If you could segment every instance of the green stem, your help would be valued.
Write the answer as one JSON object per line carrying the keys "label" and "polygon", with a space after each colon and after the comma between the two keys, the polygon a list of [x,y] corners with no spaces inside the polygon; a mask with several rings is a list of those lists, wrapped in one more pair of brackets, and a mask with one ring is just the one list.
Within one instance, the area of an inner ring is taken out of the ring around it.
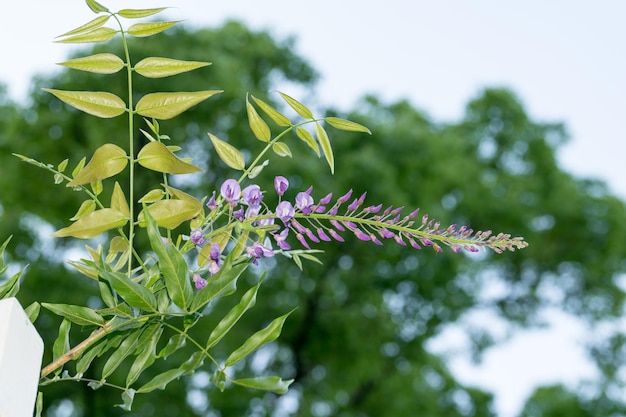
{"label": "green stem", "polygon": [[[128,148],[129,158],[129,215],[130,218],[129,225],[129,232],[128,239],[130,248],[134,251],[134,226],[134,177],[135,173],[134,138],[134,117],[132,67],[126,35],[122,25],[117,16],[113,15],[119,25],[126,62],[128,92],[128,128],[129,144]],[[132,277],[132,261],[133,257],[129,257],[128,266],[128,277]]]}

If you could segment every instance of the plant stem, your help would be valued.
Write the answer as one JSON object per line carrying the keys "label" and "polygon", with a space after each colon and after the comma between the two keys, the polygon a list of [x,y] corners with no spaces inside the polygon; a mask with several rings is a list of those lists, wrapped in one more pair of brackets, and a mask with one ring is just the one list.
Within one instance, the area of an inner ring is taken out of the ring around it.
{"label": "plant stem", "polygon": [[41,378],[44,378],[52,372],[65,364],[81,353],[92,344],[104,336],[109,332],[110,328],[105,325],[93,333],[87,338],[42,369],[41,374]]}

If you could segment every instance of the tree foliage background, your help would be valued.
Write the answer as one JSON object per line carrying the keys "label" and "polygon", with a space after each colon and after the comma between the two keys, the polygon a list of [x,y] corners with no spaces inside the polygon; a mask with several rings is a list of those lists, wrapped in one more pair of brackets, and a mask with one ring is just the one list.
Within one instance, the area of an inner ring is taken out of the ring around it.
{"label": "tree foliage background", "polygon": [[[259,373],[269,370],[296,381],[289,393],[282,397],[232,387],[222,394],[208,383],[208,372],[177,382],[160,394],[137,398],[132,416],[174,415],[179,416],[408,416],[494,416],[491,393],[459,383],[446,366],[446,357],[429,352],[426,345],[449,325],[462,322],[472,343],[471,355],[478,359],[483,351],[497,341],[489,324],[467,321],[472,311],[488,311],[508,321],[511,327],[540,325],[544,308],[557,307],[588,322],[590,354],[602,376],[577,390],[560,386],[538,388],[519,415],[524,416],[611,416],[626,413],[626,407],[620,390],[624,381],[625,339],[615,325],[623,315],[626,220],[624,203],[608,192],[603,182],[576,178],[560,169],[555,153],[569,140],[564,125],[531,120],[513,92],[503,89],[482,90],[467,106],[463,120],[439,124],[405,100],[386,104],[374,96],[365,97],[346,116],[371,128],[373,137],[337,132],[333,137],[337,168],[334,176],[295,136],[289,143],[294,159],[273,157],[258,183],[268,190],[275,175],[287,175],[293,185],[304,189],[313,184],[317,197],[332,191],[338,196],[351,188],[357,193],[368,192],[368,202],[422,208],[445,223],[470,224],[475,230],[492,228],[523,236],[531,245],[522,252],[500,256],[473,256],[412,250],[392,245],[381,247],[350,241],[325,245],[324,265],[310,264],[302,271],[285,260],[266,262],[263,267],[271,269],[254,309],[224,341],[225,346],[241,343],[250,328],[259,328],[271,318],[298,307],[287,322],[282,336],[243,365]],[[73,90],[125,91],[124,76],[97,77],[86,73],[62,71],[57,75],[35,79],[29,103],[14,103],[0,90],[0,229],[5,237],[11,235],[12,262],[30,265],[19,299],[25,306],[33,301],[76,303],[93,302],[98,289],[57,259],[77,253],[61,239],[49,239],[49,232],[63,226],[81,204],[77,195],[55,184],[49,174],[22,163],[10,153],[20,153],[55,165],[71,154],[71,165],[102,143],[125,135],[121,120],[101,120],[73,110],[40,89],[46,87]],[[271,89],[296,90],[301,100],[311,105],[317,73],[304,58],[295,53],[293,40],[274,39],[265,32],[253,32],[235,21],[214,29],[177,29],[154,38],[133,40],[134,61],[166,51],[172,58],[213,61],[213,65],[182,77],[163,80],[138,80],[137,91],[176,91],[222,88],[226,92],[161,125],[161,130],[188,151],[206,172],[191,176],[178,186],[199,197],[211,194],[231,173],[213,154],[206,132],[211,132],[254,154],[257,144],[249,130],[245,114],[245,93],[250,93],[275,104]],[[116,416],[124,413],[112,406],[118,395],[104,388],[95,391],[83,385],[55,384],[45,389],[48,416]],[[56,337],[54,317],[42,314],[36,324],[48,347]],[[497,297],[485,297],[485,283],[494,280],[507,284]],[[231,306],[225,302],[214,306],[217,318]],[[337,108],[320,110],[342,117]]]}

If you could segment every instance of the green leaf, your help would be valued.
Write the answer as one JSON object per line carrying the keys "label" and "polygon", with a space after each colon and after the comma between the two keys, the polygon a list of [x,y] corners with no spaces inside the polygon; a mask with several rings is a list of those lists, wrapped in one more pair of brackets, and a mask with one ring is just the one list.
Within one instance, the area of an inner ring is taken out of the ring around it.
{"label": "green leaf", "polygon": [[72,218],[70,218],[71,221],[75,221],[82,217],[91,213],[95,211],[96,207],[95,201],[91,200],[87,200],[82,203],[77,212]]}
{"label": "green leaf", "polygon": [[265,377],[260,377],[240,379],[231,380],[232,383],[249,388],[268,391],[274,392],[278,394],[283,394],[287,392],[290,385],[295,380],[284,380],[277,376],[267,376]]}
{"label": "green leaf", "polygon": [[6,282],[0,286],[0,299],[10,298],[15,296],[19,290],[20,286],[20,279],[22,275],[23,271],[20,271],[15,274]]}
{"label": "green leaf", "polygon": [[35,411],[34,417],[41,417],[43,410],[43,394],[40,390],[37,395]]}
{"label": "green leaf", "polygon": [[76,177],[84,167],[86,162],[86,158],[84,157],[83,157],[76,166],[72,172],[72,177]]}
{"label": "green leaf", "polygon": [[111,208],[123,214],[128,217],[130,216],[130,209],[127,201],[123,191],[121,187],[116,180],[114,188],[111,199]]}
{"label": "green leaf", "polygon": [[315,125],[315,129],[317,138],[320,144],[331,171],[331,174],[334,174],[334,158],[332,149],[329,138],[325,130],[320,124],[316,122]]}
{"label": "green leaf", "polygon": [[186,342],[186,335],[182,334],[176,334],[169,338],[167,345],[159,351],[157,358],[162,358],[167,359],[167,357],[179,349],[185,346]]}
{"label": "green leaf", "polygon": [[128,217],[122,213],[112,209],[99,209],[79,219],[68,227],[60,229],[51,235],[55,237],[74,237],[84,239],[89,239],[95,237],[108,230],[124,226],[128,221]]}
{"label": "green leaf", "polygon": [[277,142],[272,145],[272,149],[274,153],[281,157],[292,157],[292,154],[289,148],[285,143],[281,142]]}
{"label": "green leaf", "polygon": [[268,126],[265,122],[259,115],[256,110],[249,101],[246,96],[246,106],[249,123],[250,128],[257,139],[264,142],[268,142],[271,137],[271,132]]}
{"label": "green leaf", "polygon": [[307,119],[313,119],[313,115],[311,111],[305,106],[301,103],[295,99],[281,92],[279,93],[285,102],[301,116]]}
{"label": "green leaf", "polygon": [[109,19],[111,15],[102,15],[104,16],[99,16],[85,24],[78,27],[63,34],[58,36],[57,38],[66,37],[79,34],[86,33],[103,26]]}
{"label": "green leaf", "polygon": [[[102,301],[110,308],[116,308],[118,301],[112,291],[110,286],[107,282],[99,281],[98,283],[101,297]],[[96,273],[96,280],[99,276],[99,271],[95,271]]]}
{"label": "green leaf", "polygon": [[222,92],[222,90],[206,90],[208,91],[186,92],[158,93],[152,93],[144,95],[138,102],[136,108],[137,113],[145,117],[149,117],[162,120],[170,119],[180,114],[193,106],[214,95]]}
{"label": "green leaf", "polygon": [[371,134],[371,131],[366,127],[362,125],[352,121],[334,117],[326,117],[324,120],[331,125],[331,126],[341,130],[349,131],[362,132],[366,133]]}
{"label": "green leaf", "polygon": [[34,302],[28,306],[25,310],[25,312],[31,323],[34,323],[38,316],[40,311],[40,305],[38,302]]}
{"label": "green leaf", "polygon": [[136,391],[133,389],[128,389],[124,391],[123,391],[121,395],[123,404],[116,404],[116,406],[118,406],[122,409],[126,411],[131,411],[132,407],[132,405]]}
{"label": "green leaf", "polygon": [[159,13],[167,9],[165,6],[160,8],[140,9],[123,9],[118,11],[116,14],[124,18],[131,19],[148,17]]}
{"label": "green leaf", "polygon": [[102,353],[107,344],[107,339],[102,339],[82,353],[82,354],[78,359],[76,363],[76,373],[81,376],[87,370],[94,359]]}
{"label": "green leaf", "polygon": [[101,326],[104,324],[104,320],[97,312],[90,308],[73,305],[41,303],[41,306],[66,319],[80,326]]}
{"label": "green leaf", "polygon": [[191,372],[201,365],[203,361],[203,352],[198,351],[191,355],[191,357],[177,369],[171,369],[158,375],[137,390],[138,393],[146,393],[158,389],[165,389],[168,383],[182,376]]}
{"label": "green leaf", "polygon": [[210,133],[208,134],[215,148],[218,155],[223,162],[228,166],[234,169],[241,170],[245,169],[245,163],[244,158],[240,151],[233,146]]}
{"label": "green leaf", "polygon": [[101,27],[88,32],[61,39],[54,42],[61,43],[98,43],[105,42],[113,38],[118,32],[114,29],[106,27]]}
{"label": "green leaf", "polygon": [[106,12],[110,11],[108,9],[96,1],[94,0],[86,0],[86,1],[87,6],[95,13]]}
{"label": "green leaf", "polygon": [[159,78],[166,77],[190,71],[210,65],[212,63],[195,61],[186,61],[167,58],[155,57],[150,57],[142,60],[135,65],[134,70],[141,75],[148,78]]}
{"label": "green leaf", "polygon": [[157,224],[155,220],[150,214],[149,210],[143,210],[146,214],[148,236],[152,248],[157,255],[159,267],[163,275],[168,293],[175,305],[185,311],[190,304],[193,296],[193,289],[188,274],[188,269],[187,264],[182,254],[173,245],[164,243],[158,230]]}
{"label": "green leaf", "polygon": [[[55,360],[61,356],[70,349],[69,338],[69,333],[71,326],[71,322],[67,319],[63,319],[63,320],[59,328],[59,333],[53,345],[53,360]],[[59,367],[58,373],[61,369]]]}
{"label": "green leaf", "polygon": [[202,204],[198,201],[192,202],[184,200],[167,199],[169,200],[161,200],[154,203],[149,206],[140,213],[138,217],[138,222],[141,227],[145,227],[147,223],[145,212],[149,211],[151,215],[156,221],[159,227],[163,227],[170,230],[174,229],[184,222],[192,219],[202,212]]}
{"label": "green leaf", "polygon": [[236,289],[236,283],[240,275],[245,271],[249,264],[246,262],[235,265],[231,267],[225,262],[218,273],[211,278],[203,289],[197,292],[193,300],[190,310],[192,313],[202,308],[208,303],[214,299],[220,297],[233,293]]}
{"label": "green leaf", "polygon": [[283,324],[291,312],[288,313],[273,320],[268,326],[249,337],[242,346],[235,350],[227,359],[224,366],[231,366],[235,364],[257,349],[264,345],[277,339],[281,332]]}
{"label": "green leaf", "polygon": [[109,283],[122,299],[131,306],[146,311],[156,311],[156,298],[152,292],[142,285],[135,282],[122,273],[103,270],[100,272],[100,276]]}
{"label": "green leaf", "polygon": [[180,159],[169,150],[167,146],[160,142],[148,142],[140,151],[137,156],[138,163],[145,168],[160,172],[172,174],[184,174],[203,171],[202,169],[186,162]]}
{"label": "green leaf", "polygon": [[103,53],[74,59],[57,64],[70,68],[93,73],[104,74],[113,74],[124,68],[124,62],[116,55],[108,53]]}
{"label": "green leaf", "polygon": [[126,111],[126,106],[123,100],[111,93],[105,92],[71,91],[67,91],[44,88],[43,90],[55,95],[58,99],[77,109],[101,118],[110,118],[118,116],[122,114]]}
{"label": "green leaf", "polygon": [[146,37],[154,35],[166,30],[175,25],[179,21],[170,21],[166,22],[137,23],[131,26],[127,29],[127,33],[133,36],[138,37]]}
{"label": "green leaf", "polygon": [[296,129],[296,135],[302,140],[316,153],[319,158],[321,155],[318,143],[317,142],[311,134],[310,132],[303,128],[299,127],[297,128]]}
{"label": "green leaf", "polygon": [[126,153],[123,149],[116,145],[108,143],[97,148],[89,163],[66,185],[70,187],[86,184],[111,177],[119,173],[126,167],[128,160]]}
{"label": "green leaf", "polygon": [[138,339],[143,329],[137,329],[126,336],[118,348],[109,358],[104,365],[102,372],[102,379],[104,379],[117,369],[124,359],[134,352],[137,346]]}
{"label": "green leaf", "polygon": [[219,322],[210,335],[206,345],[206,349],[209,349],[221,340],[243,315],[246,311],[255,305],[256,301],[256,297],[261,281],[258,284],[248,290],[242,297],[239,303],[229,311],[229,313]]}
{"label": "green leaf", "polygon": [[157,201],[162,200],[165,195],[164,191],[160,189],[154,189],[145,194],[144,196],[139,199],[139,203],[153,203]]}
{"label": "green leaf", "polygon": [[141,350],[139,354],[131,366],[126,379],[126,385],[127,387],[137,380],[143,371],[145,370],[153,364],[156,357],[156,346],[163,332],[163,326],[157,323],[152,325],[145,330],[141,335],[139,346]]}
{"label": "green leaf", "polygon": [[282,126],[289,126],[292,124],[288,118],[268,104],[261,100],[253,96],[252,98],[262,111],[268,115],[277,125]]}

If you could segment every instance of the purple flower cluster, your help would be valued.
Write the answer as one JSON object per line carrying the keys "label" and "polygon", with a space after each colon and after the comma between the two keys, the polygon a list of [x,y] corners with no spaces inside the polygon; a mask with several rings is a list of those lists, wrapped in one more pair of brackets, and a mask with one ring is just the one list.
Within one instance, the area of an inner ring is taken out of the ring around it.
{"label": "purple flower cluster", "polygon": [[[225,180],[220,189],[220,199],[216,199],[214,193],[207,203],[208,209],[215,210],[220,208],[221,200],[225,201],[234,219],[269,230],[280,250],[289,251],[291,247],[287,240],[290,233],[294,234],[296,239],[304,248],[311,249],[311,243],[334,241],[344,242],[343,233],[352,233],[357,239],[382,245],[384,240],[392,240],[403,246],[409,245],[414,248],[430,247],[441,253],[443,244],[456,252],[463,250],[476,252],[480,246],[490,248],[499,253],[505,250],[514,250],[528,245],[522,238],[513,238],[506,234],[492,235],[491,231],[475,232],[466,226],[451,225],[443,228],[440,223],[424,215],[418,220],[419,208],[406,215],[402,215],[403,207],[390,206],[384,209],[382,204],[365,206],[366,193],[354,198],[352,189],[331,203],[333,198],[332,192],[316,202],[312,195],[312,187],[297,193],[293,203],[283,198],[290,186],[286,177],[278,176],[274,179],[274,188],[279,198],[279,202],[273,211],[263,204],[263,193],[257,184],[250,185],[242,190],[238,181],[231,179]],[[255,265],[260,258],[274,256],[272,249],[258,242],[246,247],[245,252]],[[214,258],[212,249],[209,269],[212,275],[219,270],[219,245]],[[205,239],[201,231],[193,230],[190,237],[194,244],[201,245]]]}

